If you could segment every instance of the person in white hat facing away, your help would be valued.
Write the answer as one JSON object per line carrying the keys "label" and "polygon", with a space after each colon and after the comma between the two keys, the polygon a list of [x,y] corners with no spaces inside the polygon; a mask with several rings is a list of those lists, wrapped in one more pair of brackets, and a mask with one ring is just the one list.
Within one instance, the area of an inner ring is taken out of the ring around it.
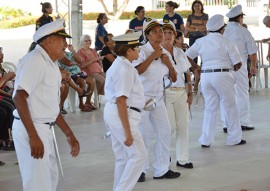
{"label": "person in white hat facing away", "polygon": [[202,91],[205,101],[204,117],[203,121],[202,134],[199,140],[200,143],[203,148],[209,148],[214,142],[215,130],[217,123],[218,112],[220,105],[224,111],[224,115],[228,130],[226,145],[241,145],[246,143],[246,141],[241,139],[242,137],[242,133],[237,111],[236,104],[234,85],[235,80],[231,71],[238,71],[241,67],[241,58],[237,49],[234,43],[222,36],[224,29],[224,16],[217,14],[210,18],[206,25],[209,34],[208,35],[197,40],[186,52],[189,60],[199,56],[201,57],[203,63],[201,73],[201,85]]}
{"label": "person in white hat facing away", "polygon": [[71,149],[71,154],[74,158],[79,154],[80,148],[79,144],[71,129],[60,113],[59,108],[59,100],[61,80],[61,75],[56,61],[64,56],[66,45],[66,38],[72,38],[65,31],[64,20],[60,19],[40,27],[35,33],[33,39],[37,44],[36,48],[26,55],[19,61],[16,76],[14,88],[13,99],[17,109],[13,112],[14,116],[13,129],[12,133],[14,141],[22,179],[24,191],[56,191],[58,180],[58,171],[56,153],[54,146],[54,133],[53,126],[55,122],[66,136]]}
{"label": "person in white hat facing away", "polygon": [[[189,134],[188,130],[189,124],[189,108],[192,103],[193,94],[192,89],[191,79],[189,69],[191,65],[187,57],[182,49],[174,46],[174,41],[176,37],[177,32],[175,26],[173,22],[168,20],[161,21],[164,34],[164,39],[162,43],[162,47],[166,49],[170,54],[170,56],[174,62],[173,65],[177,72],[177,81],[173,83],[170,87],[165,90],[166,96],[166,106],[169,119],[172,131],[172,137],[175,136],[176,138],[176,143],[175,147],[176,153],[177,166],[190,169],[193,168],[193,164],[189,160]],[[186,93],[186,87],[185,80],[187,80],[188,93]]]}
{"label": "person in white hat facing away", "polygon": [[[169,76],[174,83],[178,77],[173,66],[173,61],[170,57],[168,51],[161,46],[164,36],[162,28],[160,24],[156,19],[150,18],[146,18],[143,24],[143,33],[147,42],[146,44],[140,47],[140,53],[139,58],[132,63],[137,69],[144,88],[144,93],[146,100],[155,99],[156,103],[156,107],[150,111],[142,111],[142,119],[139,126],[141,132],[148,152],[150,152],[150,133],[154,132],[155,145],[154,143],[153,179],[173,178],[180,177],[180,173],[171,171],[169,168],[170,162],[170,144],[171,130],[165,104],[163,97],[164,90],[163,81],[164,76]],[[148,159],[145,168],[140,177],[139,182],[145,181],[145,173],[147,173],[149,169],[149,157]]]}
{"label": "person in white hat facing away", "polygon": [[140,45],[139,40],[141,32],[131,33],[118,36],[112,38],[116,44],[114,48],[117,57],[107,72],[105,84],[105,92],[106,104],[104,110],[104,119],[111,132],[112,148],[115,155],[115,166],[113,191],[131,191],[134,187],[144,168],[147,158],[147,152],[140,132],[138,127],[141,117],[141,112],[145,104],[145,101],[143,87],[136,69],[132,65],[131,61],[138,59],[139,55],[139,48],[136,46]]}
{"label": "person in white hat facing away", "polygon": [[[242,5],[237,5],[230,10],[226,15],[230,19],[225,29],[224,36],[228,39],[234,42],[239,52],[242,59],[242,65],[241,69],[236,72],[233,72],[236,82],[235,89],[236,87],[236,102],[242,130],[253,130],[254,128],[251,123],[250,116],[249,88],[249,83],[247,65],[247,61],[249,56],[251,62],[250,71],[251,75],[256,75],[257,51],[257,47],[255,43],[254,39],[249,31],[244,27],[242,27],[244,14],[242,11]],[[224,132],[226,132],[226,128],[225,126]]]}

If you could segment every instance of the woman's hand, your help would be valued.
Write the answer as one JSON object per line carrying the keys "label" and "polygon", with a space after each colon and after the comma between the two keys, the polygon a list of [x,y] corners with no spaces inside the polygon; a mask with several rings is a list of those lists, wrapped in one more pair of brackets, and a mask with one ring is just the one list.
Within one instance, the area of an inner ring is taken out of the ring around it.
{"label": "woman's hand", "polygon": [[161,57],[163,52],[162,48],[158,49],[156,49],[152,54],[153,58],[156,60]]}
{"label": "woman's hand", "polygon": [[2,77],[5,78],[7,81],[14,78],[15,77],[15,73],[13,72],[9,72],[7,73]]}
{"label": "woman's hand", "polygon": [[162,54],[161,57],[162,64],[163,62],[168,68],[172,68],[173,66],[169,57],[167,54]]}

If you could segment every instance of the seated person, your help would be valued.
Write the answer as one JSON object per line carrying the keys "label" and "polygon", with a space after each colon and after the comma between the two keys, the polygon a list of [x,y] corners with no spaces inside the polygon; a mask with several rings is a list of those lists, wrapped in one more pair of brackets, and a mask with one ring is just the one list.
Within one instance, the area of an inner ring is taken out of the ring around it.
{"label": "seated person", "polygon": [[66,52],[65,57],[59,60],[58,59],[58,63],[59,67],[69,72],[69,75],[71,78],[81,89],[85,90],[86,88],[86,83],[88,86],[87,91],[85,91],[85,94],[87,98],[85,103],[83,103],[83,96],[79,96],[79,108],[83,111],[91,111],[94,109],[96,109],[91,102],[91,97],[94,90],[95,81],[94,78],[93,78],[82,72],[77,64],[77,62],[81,61],[81,59],[79,55],[75,52],[72,45],[68,45],[69,52]]}
{"label": "seated person", "polygon": [[97,88],[99,95],[104,95],[105,74],[103,71],[102,66],[102,61],[104,57],[105,56],[99,56],[96,51],[95,49],[90,48],[91,44],[91,37],[88,35],[82,35],[80,39],[81,50],[80,48],[77,53],[77,54],[81,56],[82,59],[81,60],[78,64],[82,71],[86,73],[87,75],[92,77],[95,79],[97,86]]}
{"label": "seated person", "polygon": [[[5,150],[15,150],[13,142],[10,140],[10,136],[9,131],[12,127],[13,119],[14,119],[13,115],[13,111],[15,108],[15,106],[12,100],[12,99],[7,96],[1,96],[0,94],[0,119],[1,117],[0,124],[0,149]],[[6,73],[3,77],[0,77],[0,88],[4,86],[6,82],[14,78],[15,76],[14,72],[8,72],[10,73]]]}
{"label": "seated person", "polygon": [[112,39],[113,35],[110,33],[104,36],[104,41],[105,45],[102,50],[101,52],[101,56],[105,56],[103,60],[102,59],[103,69],[105,73],[106,73],[106,72],[110,67],[117,56],[116,55],[114,51],[115,42]]}

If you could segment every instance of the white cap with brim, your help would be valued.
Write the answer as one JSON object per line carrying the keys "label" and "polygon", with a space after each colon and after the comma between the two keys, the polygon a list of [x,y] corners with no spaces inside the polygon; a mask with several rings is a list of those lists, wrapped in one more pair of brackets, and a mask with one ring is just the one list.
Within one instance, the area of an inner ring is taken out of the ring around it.
{"label": "white cap with brim", "polygon": [[161,21],[160,20],[160,24],[161,24],[163,29],[164,29],[168,28],[173,30],[175,33],[176,36],[176,29],[175,24],[171,21],[166,19]]}
{"label": "white cap with brim", "polygon": [[240,5],[238,5],[234,7],[225,15],[230,19],[231,18],[233,18],[240,15],[245,15],[242,11],[242,6]]}
{"label": "white cap with brim", "polygon": [[222,15],[217,14],[213,16],[207,21],[206,26],[207,30],[210,31],[216,31],[220,29],[220,28],[224,26],[224,16]]}
{"label": "white cap with brim", "polygon": [[35,33],[33,37],[33,40],[37,43],[39,43],[44,39],[51,35],[57,35],[62,36],[68,38],[72,38],[71,36],[66,33],[65,28],[65,20],[63,19],[59,19],[55,21],[44,25],[38,29]]}
{"label": "white cap with brim", "polygon": [[163,26],[158,22],[159,21],[153,18],[146,18],[143,23],[143,33],[145,36],[145,32],[150,30],[152,28],[156,26]]}
{"label": "white cap with brim", "polygon": [[115,44],[118,45],[132,45],[137,46],[142,45],[139,41],[139,39],[142,33],[143,32],[139,31],[137,32],[129,33],[113,37],[112,38],[113,41],[115,41]]}

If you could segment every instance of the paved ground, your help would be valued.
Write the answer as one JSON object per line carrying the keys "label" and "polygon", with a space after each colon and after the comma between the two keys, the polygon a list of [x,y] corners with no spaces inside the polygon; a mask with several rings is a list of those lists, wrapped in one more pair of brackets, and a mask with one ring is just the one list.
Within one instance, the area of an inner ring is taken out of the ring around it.
{"label": "paved ground", "polygon": [[[203,116],[203,100],[201,97],[198,108],[192,107],[192,112],[193,116],[190,127],[190,160],[194,163],[195,168],[191,170],[176,168],[175,161],[174,149],[172,149],[172,158],[171,169],[180,171],[182,174],[179,179],[171,180],[152,180],[152,173],[147,174],[146,182],[137,184],[134,191],[155,191],[167,190],[176,191],[180,190],[185,191],[238,191],[242,190],[255,191],[270,191],[270,167],[269,163],[270,157],[270,130],[269,126],[270,122],[269,114],[270,110],[270,89],[260,89],[256,92],[253,91],[250,95],[252,120],[257,129],[249,132],[243,132],[243,138],[247,140],[247,144],[242,146],[235,146],[229,147],[225,145],[226,134],[222,133],[222,123],[218,121],[215,144],[209,149],[202,149],[198,143],[198,139],[200,135]],[[82,113],[78,111],[64,116],[73,129],[81,144],[81,152],[79,158],[73,159],[69,156],[69,149],[62,133],[57,130],[57,134],[64,171],[65,177],[60,179],[59,184],[59,191],[101,191],[112,190],[114,161],[114,157],[111,148],[110,139],[105,140],[100,138],[106,133],[103,120],[103,104],[100,110],[89,113]],[[23,56],[31,42],[34,26],[30,26],[11,30],[0,30],[0,45],[4,47],[5,57],[4,61],[9,61],[17,63],[19,58]],[[21,185],[21,181],[15,153],[11,152],[0,151],[0,159],[6,162],[5,166],[0,167],[0,190],[17,191],[22,190]],[[256,39],[261,39],[270,36],[267,28],[258,25],[253,16],[252,18],[254,24],[249,25],[249,28]],[[123,21],[109,26],[116,33],[121,33],[126,30],[127,21]],[[84,22],[84,33],[88,33],[93,37],[95,22]]]}

